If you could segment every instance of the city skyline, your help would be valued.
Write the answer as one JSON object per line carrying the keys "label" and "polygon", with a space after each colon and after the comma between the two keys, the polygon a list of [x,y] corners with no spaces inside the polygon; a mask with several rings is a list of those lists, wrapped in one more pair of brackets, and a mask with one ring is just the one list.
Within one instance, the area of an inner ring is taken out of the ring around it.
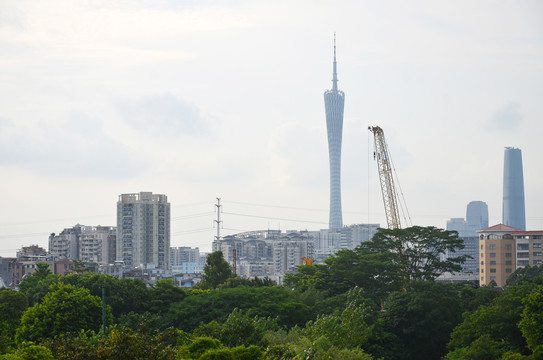
{"label": "city skyline", "polygon": [[360,1],[333,3],[305,1],[264,3],[259,1],[185,2],[162,0],[156,2],[86,3],[56,0],[50,2],[6,0],[0,14],[0,99],[0,198],[0,256],[13,256],[20,247],[35,244],[46,247],[50,233],[79,224],[115,226],[117,194],[145,191],[167,195],[171,206],[171,246],[192,246],[209,252],[214,235],[215,197],[223,199],[222,236],[257,229],[319,229],[329,227],[329,168],[321,91],[330,79],[330,39],[335,31],[339,40],[341,88],[349,96],[343,124],[341,189],[343,224],[386,223],[368,126],[380,126],[384,130],[413,224],[445,228],[447,219],[464,217],[466,203],[476,199],[488,203],[489,225],[502,223],[503,147],[522,148],[527,229],[543,229],[543,197],[540,135],[543,131],[543,24],[540,20],[543,4],[538,1],[499,3],[488,1],[433,2],[427,1],[376,3]]}

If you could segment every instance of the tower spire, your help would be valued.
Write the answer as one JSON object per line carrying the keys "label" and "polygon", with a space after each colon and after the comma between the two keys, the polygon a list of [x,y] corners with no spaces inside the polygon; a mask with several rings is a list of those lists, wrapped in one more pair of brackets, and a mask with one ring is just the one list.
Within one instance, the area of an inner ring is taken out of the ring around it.
{"label": "tower spire", "polygon": [[334,52],[333,71],[333,76],[332,83],[333,81],[333,86],[332,90],[336,91],[338,90],[337,83],[338,82],[337,77],[337,71],[336,52],[336,35],[334,31]]}

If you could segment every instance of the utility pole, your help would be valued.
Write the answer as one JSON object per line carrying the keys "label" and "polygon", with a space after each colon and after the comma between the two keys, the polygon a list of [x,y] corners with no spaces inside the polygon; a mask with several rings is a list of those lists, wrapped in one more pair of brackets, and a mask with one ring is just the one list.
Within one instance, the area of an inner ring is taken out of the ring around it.
{"label": "utility pole", "polygon": [[237,252],[235,248],[233,250],[233,273],[236,274],[237,274],[237,269],[236,265],[237,259]]}
{"label": "utility pole", "polygon": [[105,337],[106,333],[106,288],[104,287],[102,287],[102,314],[103,330],[103,334]]}

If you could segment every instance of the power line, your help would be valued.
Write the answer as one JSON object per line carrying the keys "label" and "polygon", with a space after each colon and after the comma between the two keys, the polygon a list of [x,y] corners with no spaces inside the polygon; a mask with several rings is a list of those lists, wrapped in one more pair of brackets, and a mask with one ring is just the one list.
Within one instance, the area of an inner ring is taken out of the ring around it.
{"label": "power line", "polygon": [[[227,199],[227,203],[245,205],[261,207],[276,208],[285,209],[296,210],[307,211],[324,212],[328,212],[329,210],[330,209],[316,208],[304,208],[300,207],[284,206],[277,205],[263,204],[253,203],[234,201],[228,201]],[[358,214],[364,214],[366,213],[355,211],[343,211],[343,213]]]}
{"label": "power line", "polygon": [[329,224],[326,222],[313,221],[305,220],[291,219],[274,217],[270,217],[254,215],[246,214],[235,213],[227,212],[222,212],[225,214],[246,217],[259,218],[271,220],[277,220],[295,222],[309,223],[322,224]]}

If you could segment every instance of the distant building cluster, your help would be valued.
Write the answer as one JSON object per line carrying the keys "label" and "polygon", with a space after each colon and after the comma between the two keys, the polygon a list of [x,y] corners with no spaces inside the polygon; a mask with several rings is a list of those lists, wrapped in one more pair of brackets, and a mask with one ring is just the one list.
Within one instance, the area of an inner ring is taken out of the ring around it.
{"label": "distant building cluster", "polygon": [[283,232],[279,230],[266,230],[246,232],[234,235],[226,236],[222,239],[213,241],[213,251],[221,250],[225,258],[230,264],[235,265],[237,274],[242,277],[269,277],[280,284],[285,274],[296,272],[298,266],[302,264],[304,258],[321,261],[330,256],[341,249],[354,249],[362,242],[370,240],[379,228],[379,224],[355,224],[338,229],[314,231],[306,231],[291,230]]}
{"label": "distant building cluster", "polygon": [[455,253],[445,255],[445,257],[463,255],[468,255],[472,258],[467,260],[461,274],[449,274],[441,280],[466,280],[466,274],[470,274],[482,285],[488,285],[493,282],[498,286],[502,287],[506,285],[507,280],[514,271],[525,266],[541,266],[543,261],[543,230],[535,231],[526,231],[523,173],[521,150],[506,146],[504,154],[503,196],[502,209],[502,223],[488,227],[488,208],[485,202],[477,201],[469,202],[465,220],[461,218],[452,218],[447,223],[447,230],[454,230],[458,232],[460,238],[464,240],[465,248]]}

